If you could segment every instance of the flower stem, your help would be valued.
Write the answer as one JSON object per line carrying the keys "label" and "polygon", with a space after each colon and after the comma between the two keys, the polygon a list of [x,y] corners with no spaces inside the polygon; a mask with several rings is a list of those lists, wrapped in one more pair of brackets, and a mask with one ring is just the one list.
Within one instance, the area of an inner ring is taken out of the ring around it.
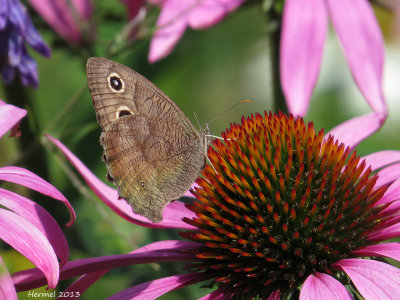
{"label": "flower stem", "polygon": [[272,80],[271,85],[272,85],[273,105],[274,110],[277,111],[279,110],[285,113],[288,113],[288,109],[286,103],[284,95],[282,90],[280,76],[280,49],[281,27],[281,15],[274,14],[270,14],[268,20],[271,24],[269,32],[270,49],[271,69],[271,76]]}
{"label": "flower stem", "polygon": [[65,105],[59,112],[48,124],[45,128],[44,131],[46,133],[50,131],[59,124],[60,121],[62,121],[75,105],[79,102],[87,88],[87,86],[86,81],[82,86],[68,101]]}

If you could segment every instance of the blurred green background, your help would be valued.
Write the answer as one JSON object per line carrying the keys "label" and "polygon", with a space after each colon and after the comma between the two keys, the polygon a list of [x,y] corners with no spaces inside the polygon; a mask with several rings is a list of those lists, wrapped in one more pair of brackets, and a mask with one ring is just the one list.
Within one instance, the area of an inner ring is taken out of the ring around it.
{"label": "blurred green background", "polygon": [[[12,184],[3,184],[7,188],[25,195],[47,208],[63,228],[70,246],[70,260],[82,258],[125,253],[154,241],[179,238],[175,230],[148,229],[131,224],[117,216],[91,192],[58,151],[49,145],[44,146],[43,133],[49,133],[62,141],[101,179],[105,179],[106,169],[101,159],[102,150],[99,143],[100,129],[95,120],[95,115],[86,83],[85,70],[86,56],[76,49],[68,48],[34,12],[30,11],[33,21],[52,49],[52,58],[45,59],[31,52],[39,65],[39,89],[22,88],[18,82],[0,89],[0,99],[28,110],[28,116],[22,122],[22,135],[18,140],[6,137],[0,140],[1,165],[16,165],[24,167],[41,176],[57,187],[71,202],[77,214],[76,224],[68,229],[64,225],[69,217],[63,205],[41,195]],[[218,135],[233,122],[240,122],[241,116],[272,109],[271,92],[271,74],[267,20],[257,6],[238,9],[216,26],[204,31],[188,30],[173,52],[166,59],[151,65],[147,60],[149,39],[140,40],[120,56],[111,58],[134,69],[151,80],[176,102],[196,127],[195,112],[202,126],[240,100],[251,99],[253,103],[241,105],[225,114],[210,126],[212,134]],[[323,128],[327,131],[344,121],[370,111],[352,79],[334,32],[331,30],[325,46],[322,68],[306,119],[313,122],[318,129]],[[386,52],[384,87],[389,107],[390,115],[383,129],[360,145],[356,151],[362,155],[385,149],[400,149],[399,131],[400,95],[400,42],[396,37],[393,16],[378,8],[376,12],[385,36]],[[141,265],[115,269],[111,271],[90,288],[80,299],[102,299],[135,284],[184,272],[182,268],[183,264],[165,263]],[[102,56],[106,45],[126,22],[125,6],[113,1],[96,1],[98,12],[98,42],[95,55]],[[11,272],[31,267],[26,259],[2,243],[0,254]],[[194,299],[206,294],[211,290],[194,285],[165,295],[160,299]],[[76,101],[67,114],[62,115],[63,111],[75,97]],[[59,289],[64,290],[73,280],[60,282]],[[26,292],[19,294],[21,299],[28,299]],[[60,122],[54,123],[60,114]]]}

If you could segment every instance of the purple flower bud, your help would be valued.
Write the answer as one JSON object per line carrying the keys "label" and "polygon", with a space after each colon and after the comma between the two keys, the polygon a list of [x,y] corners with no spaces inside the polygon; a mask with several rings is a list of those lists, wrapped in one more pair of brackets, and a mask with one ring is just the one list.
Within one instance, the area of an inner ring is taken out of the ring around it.
{"label": "purple flower bud", "polygon": [[15,68],[8,64],[1,69],[1,74],[6,84],[10,84],[14,78],[15,76]]}
{"label": "purple flower bud", "polygon": [[51,53],[50,49],[43,40],[39,33],[35,28],[32,23],[31,19],[29,18],[28,14],[25,14],[24,22],[26,27],[25,36],[26,42],[35,50],[41,54],[46,57],[50,57]]}
{"label": "purple flower bud", "polygon": [[50,56],[51,51],[35,28],[27,12],[26,7],[21,4],[18,0],[5,0],[0,2],[0,71],[4,81],[8,84],[11,83],[15,76],[17,70],[19,71],[22,84],[27,86],[38,87],[38,82],[37,65],[33,58],[28,55],[27,48],[27,44],[39,53],[46,57]]}
{"label": "purple flower bud", "polygon": [[8,3],[7,1],[4,1],[0,2],[0,30],[4,29],[4,26],[5,28],[7,22],[8,8]]}
{"label": "purple flower bud", "polygon": [[18,66],[18,69],[20,73],[21,81],[23,85],[28,86],[28,85],[36,88],[38,85],[38,81],[37,66],[36,61],[32,58],[31,58],[26,52],[22,54],[21,58],[21,62]]}

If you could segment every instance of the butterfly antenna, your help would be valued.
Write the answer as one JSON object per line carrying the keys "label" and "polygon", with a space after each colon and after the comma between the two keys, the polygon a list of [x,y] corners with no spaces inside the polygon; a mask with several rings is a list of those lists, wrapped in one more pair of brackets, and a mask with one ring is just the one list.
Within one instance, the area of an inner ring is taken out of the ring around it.
{"label": "butterfly antenna", "polygon": [[249,100],[244,100],[240,101],[231,106],[225,111],[216,116],[214,119],[207,123],[207,125],[211,125],[210,124],[217,120],[225,114],[230,111],[237,106],[243,103],[250,103],[253,101]]}
{"label": "butterfly antenna", "polygon": [[201,126],[197,117],[196,113],[193,113],[194,116],[199,127],[200,132],[202,130],[201,127]]}

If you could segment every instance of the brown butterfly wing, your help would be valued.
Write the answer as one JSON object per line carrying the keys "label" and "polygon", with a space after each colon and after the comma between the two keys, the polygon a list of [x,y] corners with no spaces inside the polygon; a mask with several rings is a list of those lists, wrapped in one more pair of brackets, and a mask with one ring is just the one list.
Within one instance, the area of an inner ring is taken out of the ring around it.
{"label": "brown butterfly wing", "polygon": [[[132,207],[135,213],[145,216],[154,222],[162,221],[162,212],[165,205],[181,196],[192,184],[204,166],[205,135],[197,131],[176,104],[166,96],[153,84],[142,76],[127,67],[103,58],[90,58],[87,63],[87,72],[88,82],[98,121],[103,131],[101,138],[101,143],[104,148],[104,157],[108,170],[109,175],[117,186],[120,197],[126,199]],[[122,82],[113,86],[110,82],[116,78]]]}

